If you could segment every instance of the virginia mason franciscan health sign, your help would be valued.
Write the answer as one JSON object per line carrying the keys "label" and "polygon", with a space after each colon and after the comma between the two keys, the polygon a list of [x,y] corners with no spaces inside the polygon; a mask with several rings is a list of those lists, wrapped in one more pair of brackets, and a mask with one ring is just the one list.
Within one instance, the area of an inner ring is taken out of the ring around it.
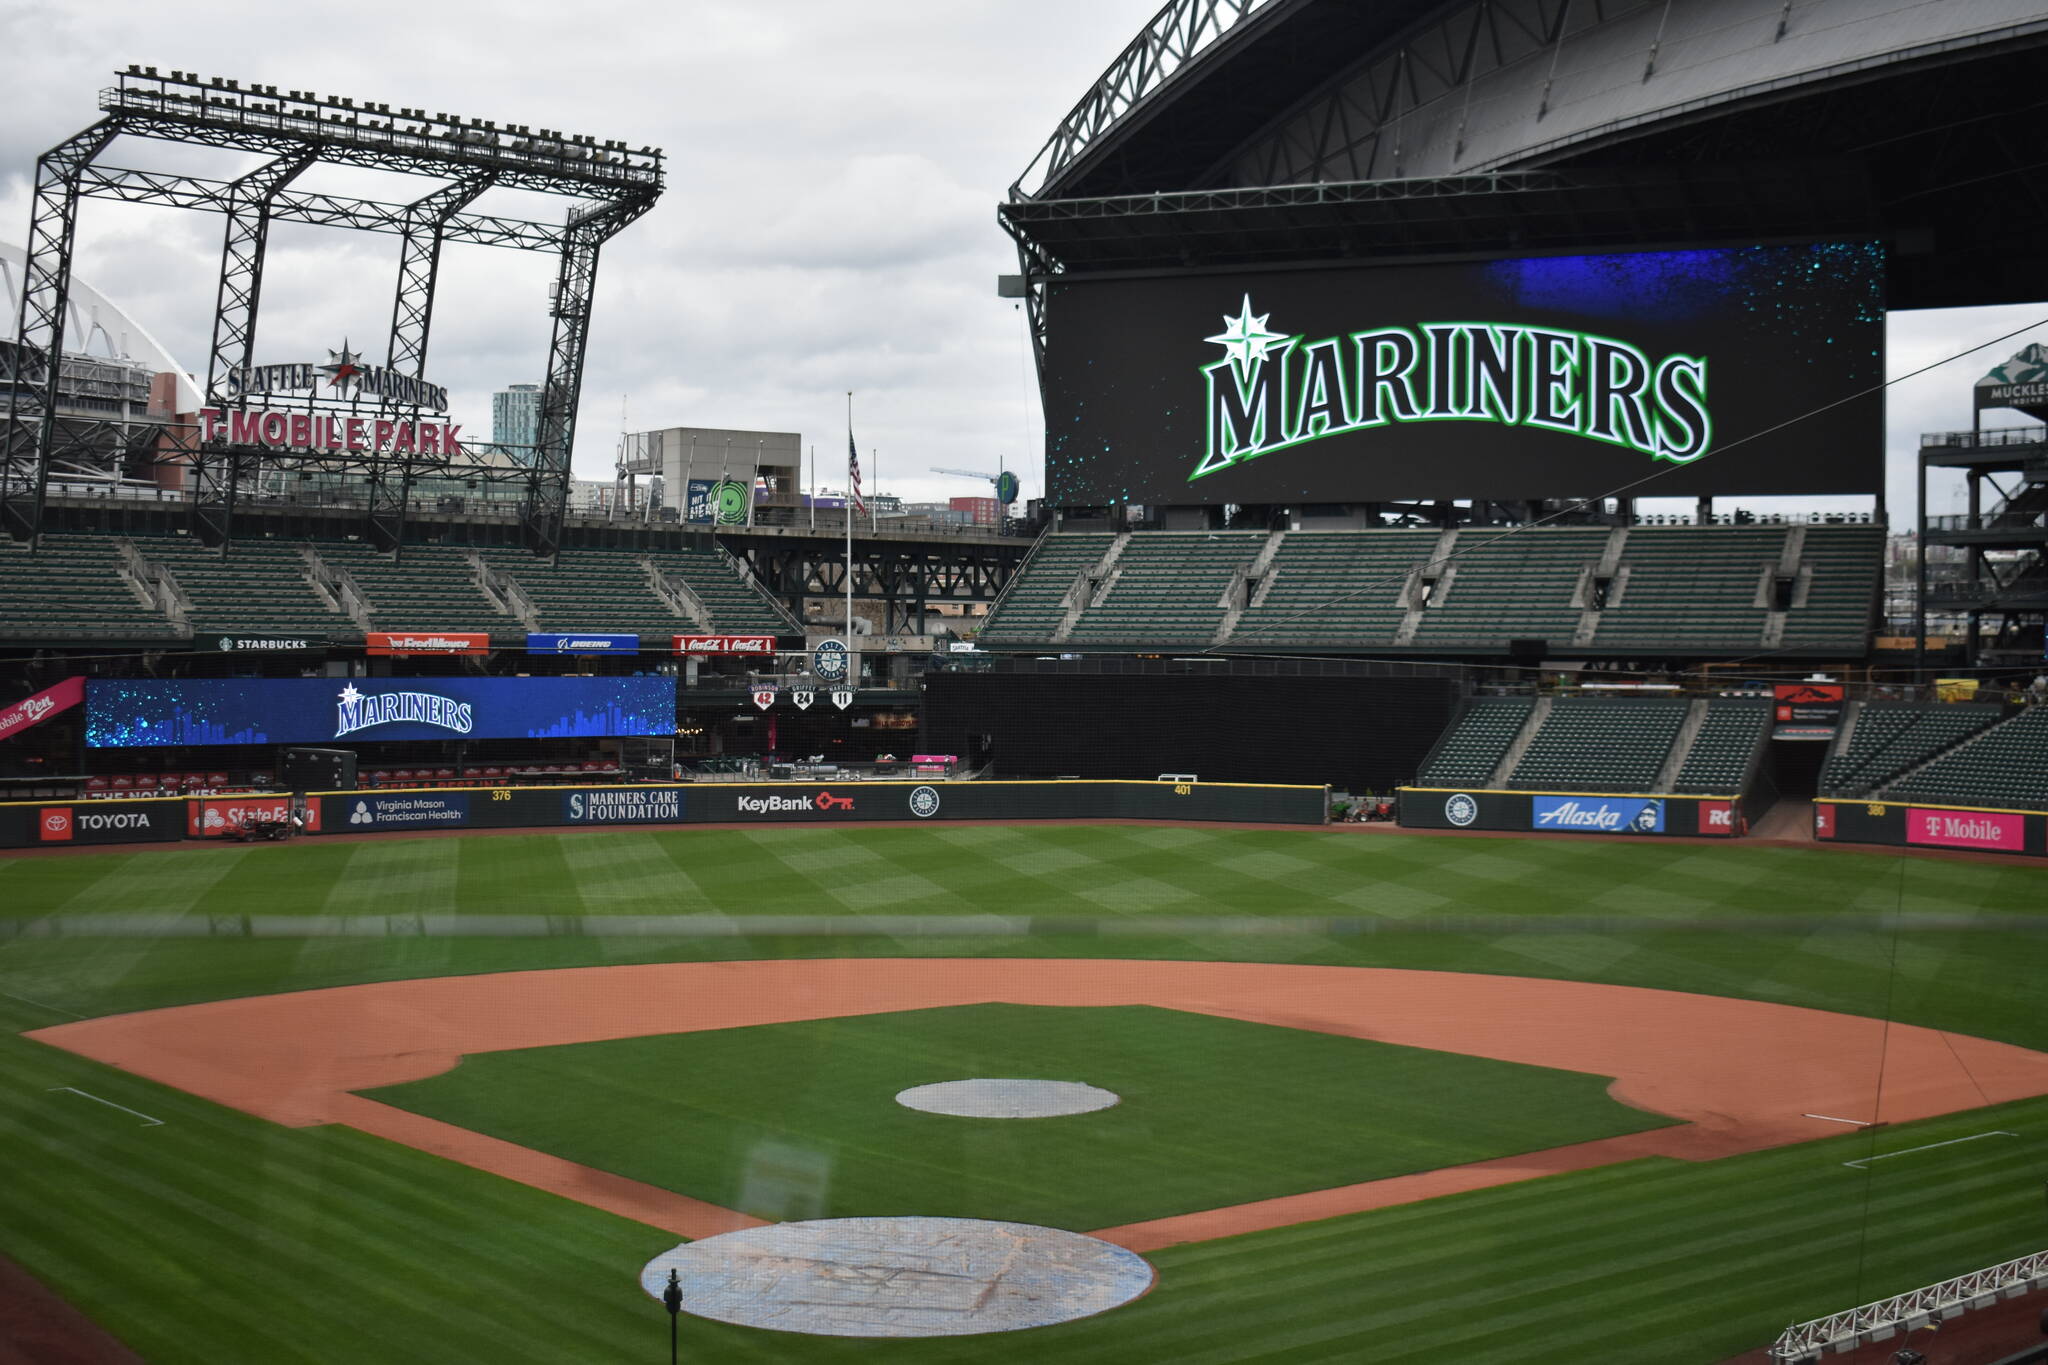
{"label": "virginia mason franciscan health sign", "polygon": [[1071,275],[1049,283],[1045,385],[1049,498],[1058,505],[1346,502],[1415,497],[1529,498],[1606,490],[1655,473],[1660,494],[1865,492],[1878,487],[1882,421],[1883,248],[1869,242],[1096,280]]}

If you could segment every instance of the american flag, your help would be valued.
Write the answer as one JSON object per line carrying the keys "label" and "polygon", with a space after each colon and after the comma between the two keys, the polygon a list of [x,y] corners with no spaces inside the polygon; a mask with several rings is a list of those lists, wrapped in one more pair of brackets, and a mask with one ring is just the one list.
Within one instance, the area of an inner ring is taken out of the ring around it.
{"label": "american flag", "polygon": [[856,513],[866,512],[862,488],[860,466],[853,436],[849,429],[849,475],[852,506]]}

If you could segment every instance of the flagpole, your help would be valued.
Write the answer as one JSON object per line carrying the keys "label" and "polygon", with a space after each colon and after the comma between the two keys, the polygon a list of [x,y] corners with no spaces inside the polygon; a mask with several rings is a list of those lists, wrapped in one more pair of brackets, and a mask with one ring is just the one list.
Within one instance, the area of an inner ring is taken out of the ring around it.
{"label": "flagpole", "polygon": [[[843,511],[846,536],[845,571],[845,636],[849,650],[855,649],[853,610],[853,518],[854,514],[853,471],[849,463],[846,500]],[[849,434],[849,460],[853,459],[851,440],[852,391],[847,391],[847,422]]]}
{"label": "flagpole", "polygon": [[[871,448],[871,462],[874,466],[877,491],[877,497],[879,497],[879,462],[878,449]],[[878,505],[874,502],[870,502],[871,522],[871,534],[878,533]]]}
{"label": "flagpole", "polygon": [[810,446],[810,463],[809,496],[808,501],[810,514],[809,519],[810,529],[816,530],[816,508],[817,492],[815,462],[815,442]]}

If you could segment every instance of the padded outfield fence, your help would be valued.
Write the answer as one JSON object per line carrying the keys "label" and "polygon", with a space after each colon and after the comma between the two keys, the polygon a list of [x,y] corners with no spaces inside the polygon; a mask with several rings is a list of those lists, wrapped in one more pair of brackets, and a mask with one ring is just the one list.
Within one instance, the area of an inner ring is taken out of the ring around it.
{"label": "padded outfield fence", "polygon": [[1813,803],[1814,836],[1819,841],[1921,848],[1962,849],[2048,856],[2048,812],[1996,808],[1930,805],[1910,802],[1819,799]]}
{"label": "padded outfield fence", "polygon": [[1397,822],[1408,828],[1658,835],[1722,838],[1735,837],[1746,829],[1740,800],[1724,796],[1666,794],[1511,791],[1476,788],[1400,787]]}
{"label": "padded outfield fence", "polygon": [[[582,785],[506,788],[431,788],[310,793],[304,802],[305,834],[375,834],[426,830],[730,823],[854,823],[872,821],[1004,821],[1133,819],[1321,826],[1326,820],[1328,787],[1127,780],[1051,780],[959,783],[899,781]],[[247,822],[283,820],[292,812],[293,797],[282,794],[0,804],[0,849],[132,843],[235,836]]]}

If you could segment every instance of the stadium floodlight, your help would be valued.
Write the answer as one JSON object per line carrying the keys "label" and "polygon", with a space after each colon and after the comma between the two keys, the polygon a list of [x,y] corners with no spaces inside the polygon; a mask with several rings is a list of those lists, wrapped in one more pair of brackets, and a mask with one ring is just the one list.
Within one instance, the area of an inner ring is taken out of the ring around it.
{"label": "stadium floodlight", "polygon": [[[16,340],[17,356],[62,355],[78,199],[95,197],[220,212],[228,222],[203,393],[210,425],[165,428],[157,457],[189,478],[193,531],[208,545],[230,543],[238,488],[266,470],[365,475],[372,484],[368,531],[385,550],[402,547],[412,486],[425,474],[521,484],[526,539],[539,554],[554,553],[567,513],[570,457],[600,247],[654,205],[664,186],[661,151],[514,124],[316,92],[130,63],[99,96],[106,117],[39,157]],[[444,407],[446,391],[426,382],[424,370],[441,246],[448,241],[557,252],[561,259],[549,308],[553,326],[535,460],[514,470],[476,459],[448,426],[431,441],[421,434],[420,410]],[[330,397],[310,381],[308,363],[257,367],[254,351],[265,249],[273,222],[298,222],[393,233],[402,239],[389,345],[383,359],[342,352],[353,381],[342,438],[331,420],[315,425],[312,410]],[[36,383],[11,386],[0,426],[0,529],[32,543],[39,531],[52,469],[87,465],[112,482],[133,436],[58,422],[60,364],[47,364]],[[232,182],[97,164],[98,156],[123,135],[258,154],[264,162]],[[421,176],[436,184],[409,203],[390,204],[296,191],[294,181],[323,162]],[[494,187],[561,195],[574,201],[558,224],[471,213],[470,204]],[[306,425],[292,428],[270,395],[282,389],[314,390],[301,407]]]}

